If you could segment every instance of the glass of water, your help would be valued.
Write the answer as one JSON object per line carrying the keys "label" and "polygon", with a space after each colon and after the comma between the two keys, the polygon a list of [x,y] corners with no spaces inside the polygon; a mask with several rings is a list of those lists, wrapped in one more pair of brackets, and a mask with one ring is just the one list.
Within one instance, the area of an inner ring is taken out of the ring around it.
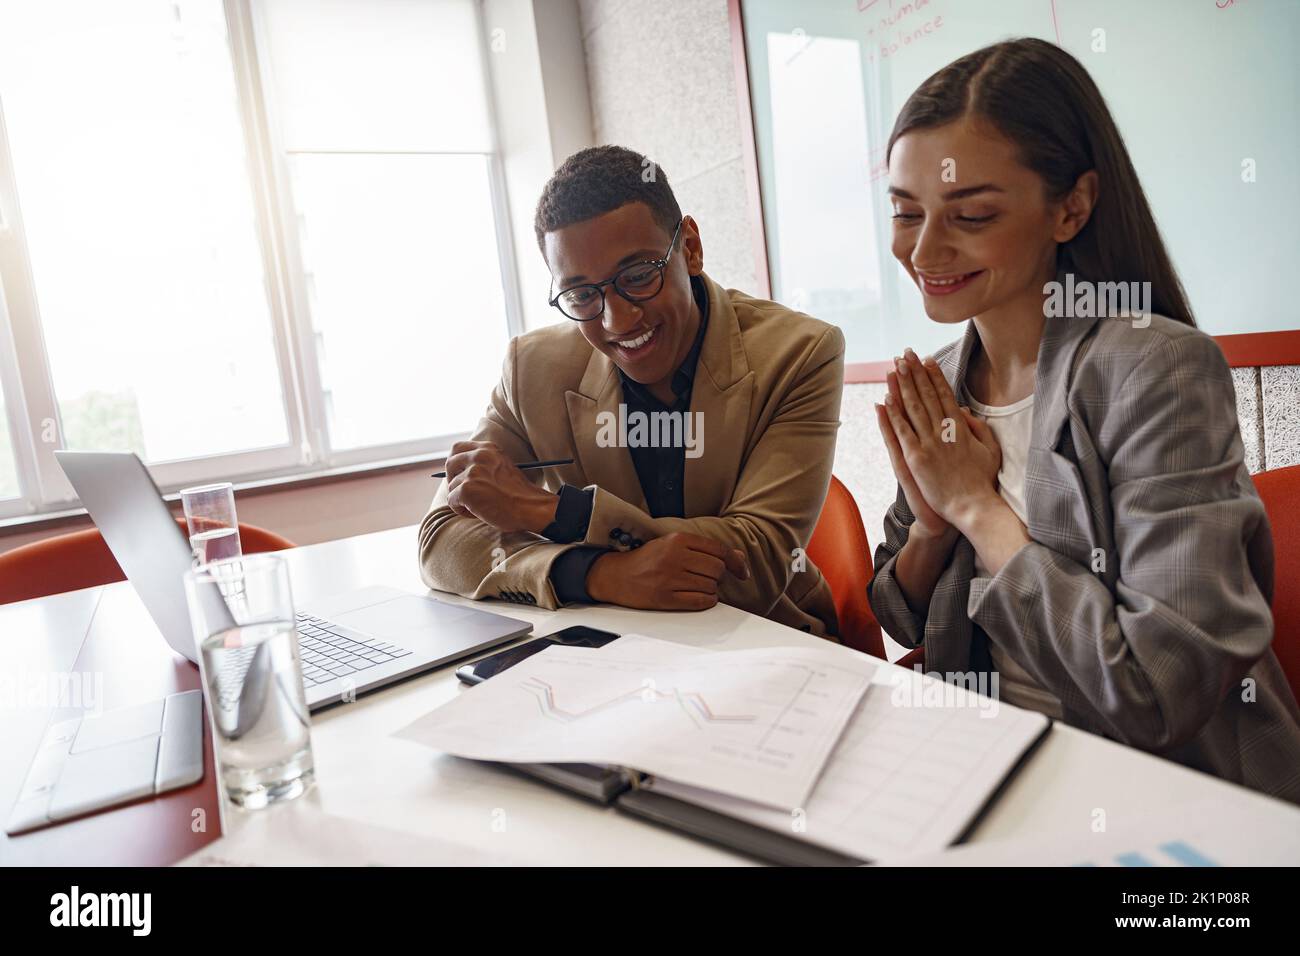
{"label": "glass of water", "polygon": [[241,555],[242,551],[235,508],[233,485],[230,481],[182,489],[180,494],[188,528],[189,540],[198,565]]}
{"label": "glass of water", "polygon": [[229,800],[242,807],[256,809],[301,795],[314,778],[309,716],[304,691],[287,562],[279,555],[261,554],[220,560],[193,569],[184,576],[192,625],[199,648],[205,698],[213,724],[220,772]]}

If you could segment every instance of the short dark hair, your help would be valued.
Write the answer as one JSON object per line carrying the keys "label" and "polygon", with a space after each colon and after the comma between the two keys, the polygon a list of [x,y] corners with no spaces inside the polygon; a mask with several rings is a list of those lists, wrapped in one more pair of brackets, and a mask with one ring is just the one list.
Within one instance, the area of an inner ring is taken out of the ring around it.
{"label": "short dark hair", "polygon": [[682,215],[663,168],[635,151],[614,144],[583,149],[567,158],[544,187],[535,215],[535,230],[538,246],[544,250],[544,234],[608,213],[632,202],[642,202],[648,207],[656,223],[669,235],[674,233]]}

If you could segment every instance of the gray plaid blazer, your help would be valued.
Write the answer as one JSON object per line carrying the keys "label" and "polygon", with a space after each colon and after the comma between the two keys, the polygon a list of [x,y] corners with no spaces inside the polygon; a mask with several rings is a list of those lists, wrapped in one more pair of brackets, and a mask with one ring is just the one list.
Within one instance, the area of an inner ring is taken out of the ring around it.
{"label": "gray plaid blazer", "polygon": [[[1152,316],[1148,328],[1138,328],[1128,319],[1048,318],[1036,366],[1036,398],[1025,488],[1030,542],[993,577],[973,581],[974,548],[961,537],[935,588],[926,618],[912,613],[894,576],[894,564],[914,520],[901,489],[885,520],[886,539],[876,551],[869,600],[883,629],[905,646],[925,645],[928,672],[989,672],[988,639],[992,639],[1060,700],[1065,722],[1292,802],[1300,803],[1300,712],[1271,647],[1272,637],[1273,550],[1268,520],[1244,462],[1232,377],[1221,350],[1208,334],[1165,317]],[[960,403],[966,404],[965,373],[978,332],[970,321],[963,337],[935,354]]]}

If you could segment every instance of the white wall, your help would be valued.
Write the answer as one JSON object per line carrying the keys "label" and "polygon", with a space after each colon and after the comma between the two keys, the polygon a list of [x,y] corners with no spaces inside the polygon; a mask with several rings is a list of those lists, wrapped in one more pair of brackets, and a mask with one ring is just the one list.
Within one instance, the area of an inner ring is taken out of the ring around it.
{"label": "white wall", "polygon": [[489,51],[488,66],[508,201],[524,325],[526,330],[563,320],[545,301],[550,276],[538,250],[532,224],[536,203],[547,180],[566,156],[593,143],[591,115],[576,0],[483,0],[484,26]]}
{"label": "white wall", "polygon": [[[647,153],[663,167],[684,211],[698,218],[704,243],[705,270],[724,285],[753,293],[757,288],[751,238],[760,225],[751,220],[742,152],[740,119],[726,0],[581,0],[583,41],[586,52],[594,132],[598,142],[623,145]],[[894,498],[895,485],[875,423],[872,401],[883,401],[883,386],[847,386],[834,471],[858,500],[873,545],[881,539],[883,514]]]}
{"label": "white wall", "polygon": [[748,214],[737,102],[725,0],[700,0],[696,2],[644,2],[640,0],[581,0],[583,44],[585,48],[595,140],[602,144],[616,144],[638,151],[654,160],[666,174],[684,213],[694,216],[701,226],[706,272],[724,286],[753,291],[756,285],[751,239],[755,225]]}

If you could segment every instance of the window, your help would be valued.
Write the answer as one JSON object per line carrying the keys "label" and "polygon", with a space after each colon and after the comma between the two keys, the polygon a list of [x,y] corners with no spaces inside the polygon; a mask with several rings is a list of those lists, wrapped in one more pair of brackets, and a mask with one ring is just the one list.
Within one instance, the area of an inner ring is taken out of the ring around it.
{"label": "window", "polygon": [[[505,306],[493,224],[481,211],[492,206],[489,169],[484,157],[472,155],[430,155],[300,154],[292,157],[292,186],[331,443],[335,449],[404,441],[423,435],[459,432],[476,423],[501,365]],[[452,347],[465,361],[445,362]],[[448,342],[448,326],[455,328],[454,342]]]}
{"label": "window", "polygon": [[46,438],[19,442],[0,430],[0,514],[67,507],[73,496],[52,456],[57,447],[135,450],[164,486],[292,473],[439,451],[475,425],[499,369],[504,345],[518,322],[476,2],[464,0],[134,0],[129,5],[86,0],[0,1],[0,341],[12,336],[20,374],[0,363],[9,395],[22,394],[25,419],[9,422]]}
{"label": "window", "polygon": [[19,494],[19,486],[17,477],[16,464],[7,424],[5,406],[0,402],[0,500],[16,498]]}
{"label": "window", "polygon": [[135,450],[152,463],[287,444],[288,437],[232,70],[221,7],[202,2],[110,4],[88,0],[18,5],[0,36],[0,86],[33,283],[65,444],[70,448]]}
{"label": "window", "polygon": [[[280,124],[330,443],[335,450],[407,441],[425,434],[459,432],[476,423],[500,366],[505,327],[504,288],[493,218],[491,132],[479,45],[464,41],[476,31],[475,10],[471,3],[388,2],[383,30],[375,29],[373,2],[280,1],[262,6],[268,98]],[[455,329],[456,363],[438,361],[447,353],[449,327]]]}

